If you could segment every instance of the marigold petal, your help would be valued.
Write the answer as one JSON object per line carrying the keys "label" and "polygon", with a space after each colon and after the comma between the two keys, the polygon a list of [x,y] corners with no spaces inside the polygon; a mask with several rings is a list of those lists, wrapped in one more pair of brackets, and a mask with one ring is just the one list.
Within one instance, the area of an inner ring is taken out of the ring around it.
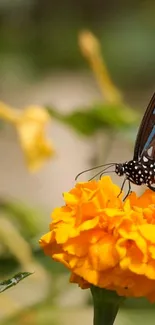
{"label": "marigold petal", "polygon": [[70,266],[67,258],[67,254],[66,254],[62,252],[60,253],[53,253],[52,257],[55,261],[60,262],[65,266],[68,268],[70,268]]}
{"label": "marigold petal", "polygon": [[145,274],[147,278],[155,280],[155,261],[152,261],[148,263],[147,266]]}
{"label": "marigold petal", "polygon": [[88,221],[83,222],[83,224],[81,224],[79,228],[80,228],[80,231],[88,230],[94,228],[98,225],[99,221],[99,218],[97,217],[95,217],[90,220],[86,220]]}
{"label": "marigold petal", "polygon": [[121,238],[118,240],[117,241],[115,246],[116,250],[120,257],[120,261],[121,260],[126,256],[128,245],[126,244],[127,242],[127,240],[123,238]]}
{"label": "marigold petal", "polygon": [[77,283],[82,289],[86,289],[90,288],[90,284],[85,280],[81,277],[76,275],[77,274],[71,273],[70,280],[71,283]]}
{"label": "marigold petal", "polygon": [[56,230],[55,228],[55,234],[56,240],[58,244],[62,244],[66,242],[69,238],[73,238],[79,235],[80,231],[77,227],[77,229],[72,227],[72,225],[64,224],[60,224],[60,228],[58,225],[57,228]]}
{"label": "marigold petal", "polygon": [[104,238],[100,240],[95,244],[90,246],[89,248],[88,257],[89,255],[89,260],[92,266],[92,268],[98,271],[102,271],[115,266],[118,262],[118,255],[115,248],[115,240],[109,235],[103,235]]}
{"label": "marigold petal", "polygon": [[74,205],[72,206],[76,205],[79,199],[79,198],[74,195],[75,194],[69,193],[64,192],[63,195],[63,197],[67,205],[72,205],[70,206]]}
{"label": "marigold petal", "polygon": [[88,240],[89,234],[84,232],[84,233],[77,237],[69,239],[63,246],[64,251],[70,254],[78,257],[82,257],[86,255],[88,251],[89,246],[88,245]]}
{"label": "marigold petal", "polygon": [[51,232],[49,232],[47,233],[41,237],[41,239],[39,241],[40,245],[43,246],[48,245],[52,240],[53,242],[53,233]]}
{"label": "marigold petal", "polygon": [[150,224],[147,224],[139,226],[139,231],[145,239],[150,241],[151,243],[155,244],[155,225]]}
{"label": "marigold petal", "polygon": [[150,254],[152,259],[155,260],[155,246],[151,245],[149,245],[148,250]]}

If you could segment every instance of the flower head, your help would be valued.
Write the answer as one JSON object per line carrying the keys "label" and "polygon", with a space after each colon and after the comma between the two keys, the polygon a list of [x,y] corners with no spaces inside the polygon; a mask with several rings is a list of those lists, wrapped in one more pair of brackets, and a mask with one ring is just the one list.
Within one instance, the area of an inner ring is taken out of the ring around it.
{"label": "flower head", "polygon": [[45,128],[46,124],[51,120],[48,113],[44,108],[37,106],[31,106],[27,107],[23,110],[13,109],[0,101],[0,118],[8,121],[15,125],[18,134],[22,149],[23,149],[28,167],[32,171],[37,170],[43,164],[45,160],[53,155],[54,151],[51,142],[46,138],[45,133]]}
{"label": "flower head", "polygon": [[71,271],[71,276],[70,281],[77,283],[83,288],[88,288],[91,284],[103,288],[116,291],[119,295],[139,297],[146,296],[150,301],[155,301],[155,194],[148,189],[139,199],[134,192],[123,202],[119,196],[120,188],[113,184],[109,176],[105,176],[101,180],[83,183],[79,183],[68,193],[64,193],[64,197],[65,205],[54,210],[52,214],[52,221],[50,225],[50,231],[41,238],[40,243],[45,253],[53,258],[53,259],[62,263]]}

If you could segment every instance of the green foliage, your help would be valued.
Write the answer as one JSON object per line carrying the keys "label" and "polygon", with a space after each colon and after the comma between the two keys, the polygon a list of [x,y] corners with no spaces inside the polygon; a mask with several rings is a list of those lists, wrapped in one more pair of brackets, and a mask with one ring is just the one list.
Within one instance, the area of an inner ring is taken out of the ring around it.
{"label": "green foliage", "polygon": [[13,256],[11,256],[7,253],[6,252],[4,256],[4,253],[3,256],[0,256],[0,278],[2,275],[2,277],[6,276],[10,276],[10,272],[11,274],[18,271],[16,270],[19,269],[20,265],[16,258]]}
{"label": "green foliage", "polygon": [[72,127],[76,131],[86,136],[90,136],[94,134],[98,131],[104,129],[114,129],[118,130],[125,129],[129,129],[135,125],[136,126],[139,120],[139,116],[136,111],[122,104],[116,104],[118,105],[103,103],[93,104],[89,109],[82,108],[70,113],[66,115],[59,112],[55,109],[50,107],[46,107],[51,116],[62,122],[67,125]]}
{"label": "green foliage", "polygon": [[[46,5],[41,1],[6,1],[0,1],[1,18],[0,41],[1,46],[0,61],[0,70],[2,74],[5,68],[9,71],[16,66],[16,73],[20,68],[24,71],[24,75],[28,73],[28,67],[31,76],[38,72],[37,77],[41,71],[48,71],[51,69],[81,68],[85,65],[78,50],[77,41],[78,32],[84,27],[89,28],[99,35],[105,55],[106,61],[111,68],[116,79],[124,86],[136,87],[140,84],[146,87],[154,80],[155,66],[155,52],[154,31],[155,27],[154,12],[154,1],[149,1],[147,6],[139,5],[131,5],[130,1],[117,5],[117,11],[112,7],[105,5],[104,1],[99,5],[93,1],[89,1],[87,6],[85,1],[76,2],[70,1],[61,2],[61,6],[55,2],[54,7],[52,1],[46,1]],[[21,21],[20,17],[22,17],[22,29],[21,26]]]}
{"label": "green foliage", "polygon": [[152,325],[154,324],[155,314],[155,304],[151,303],[147,300],[144,298],[129,298],[125,299],[117,316],[116,321],[116,325],[128,325],[137,324],[143,325],[147,324]]}
{"label": "green foliage", "polygon": [[131,298],[133,297],[129,298],[129,297],[123,301],[122,308],[125,309],[153,309],[151,308],[155,309],[155,305],[151,303],[145,298],[144,297],[140,298]]}
{"label": "green foliage", "polygon": [[[38,209],[33,208],[22,202],[12,201],[1,199],[0,202],[0,220],[4,218],[10,222],[15,228],[18,233],[29,243],[30,247],[34,255],[39,249],[38,240],[40,236],[39,236],[47,227],[45,220]],[[9,248],[6,243],[7,243],[7,230],[6,233],[6,238],[5,240],[1,238],[0,261],[0,276],[6,276],[16,272],[20,265],[18,259],[11,253]],[[3,227],[1,221],[0,223],[1,227]],[[39,262],[39,257],[38,260]]]}
{"label": "green foliage", "polygon": [[7,280],[0,282],[0,293],[10,288],[18,283],[25,278],[31,275],[33,273],[27,272],[21,272],[15,275],[11,278]]}
{"label": "green foliage", "polygon": [[23,202],[9,201],[1,199],[0,204],[0,212],[2,212],[14,222],[15,222],[17,226],[25,237],[30,238],[35,236],[39,234],[38,233],[42,231],[43,227],[43,220],[44,220],[41,216],[40,212],[37,209],[30,207],[24,203]]}
{"label": "green foliage", "polygon": [[121,309],[118,314],[115,323],[115,325],[144,325],[148,324],[150,325],[154,325],[155,315],[155,308],[145,308],[147,309],[141,308],[135,308],[131,309]]}

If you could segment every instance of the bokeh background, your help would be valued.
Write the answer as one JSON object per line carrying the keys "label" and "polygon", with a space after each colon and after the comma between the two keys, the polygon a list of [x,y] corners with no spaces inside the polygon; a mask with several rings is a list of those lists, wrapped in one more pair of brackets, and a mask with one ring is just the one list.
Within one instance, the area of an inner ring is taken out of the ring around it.
{"label": "bokeh background", "polygon": [[[15,128],[5,119],[1,119],[0,130],[0,279],[5,280],[20,271],[35,271],[33,275],[0,295],[0,318],[1,324],[63,324],[74,321],[74,324],[81,322],[88,324],[92,323],[92,310],[89,292],[81,290],[74,285],[68,285],[69,274],[64,268],[53,262],[40,251],[38,240],[42,234],[48,231],[48,225],[50,221],[50,214],[53,208],[63,204],[62,193],[75,185],[74,179],[77,173],[96,164],[113,161],[125,161],[132,158],[133,147],[137,128],[142,114],[154,91],[155,81],[155,4],[154,0],[142,1],[118,1],[68,0],[64,1],[38,0],[0,0],[0,101],[10,106],[12,110],[17,108],[21,110],[30,105],[38,105],[49,109],[51,118],[47,130],[48,138],[52,139],[55,155],[34,173],[30,172],[25,162],[23,152],[20,146]],[[119,90],[123,99],[115,105],[123,109],[123,120],[117,123],[112,119],[113,111],[105,111],[105,103],[107,99],[102,88],[106,83],[99,86],[89,61],[84,56],[79,43],[79,35],[84,30],[88,30],[95,34],[100,43],[102,54],[113,83]],[[89,113],[93,110],[92,117],[98,112],[99,117],[94,128]],[[128,319],[132,321],[139,313],[132,314],[130,305]],[[123,311],[118,324],[125,324]],[[120,185],[122,181],[115,176],[112,178]],[[128,108],[132,117],[128,124]],[[82,179],[88,179],[88,175],[84,175]]]}

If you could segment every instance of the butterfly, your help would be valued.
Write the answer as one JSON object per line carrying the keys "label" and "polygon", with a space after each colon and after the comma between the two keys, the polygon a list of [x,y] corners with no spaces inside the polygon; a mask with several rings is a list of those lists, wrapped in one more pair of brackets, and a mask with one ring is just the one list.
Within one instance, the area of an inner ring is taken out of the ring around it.
{"label": "butterfly", "polygon": [[111,172],[115,172],[119,176],[125,176],[119,195],[122,193],[124,186],[127,180],[129,186],[127,194],[124,199],[128,196],[131,191],[131,183],[138,185],[144,184],[153,191],[155,191],[154,183],[155,186],[155,92],[151,99],[143,117],[140,125],[135,144],[134,149],[133,159],[124,163],[111,163],[102,165],[88,169],[80,173],[76,176],[75,181],[82,173],[89,171],[99,168],[104,168],[98,173],[89,180],[91,180],[98,176],[102,177],[102,175],[106,173],[109,168],[113,166],[115,169]]}

